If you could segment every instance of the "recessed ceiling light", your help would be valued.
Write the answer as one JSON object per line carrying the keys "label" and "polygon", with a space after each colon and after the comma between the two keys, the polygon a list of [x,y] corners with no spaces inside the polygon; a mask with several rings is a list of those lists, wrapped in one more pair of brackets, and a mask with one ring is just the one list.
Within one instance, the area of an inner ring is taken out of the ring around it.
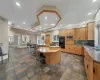
{"label": "recessed ceiling light", "polygon": [[56,19],[57,21],[57,18]]}
{"label": "recessed ceiling light", "polygon": [[19,8],[20,7],[20,3],[18,2],[16,2],[16,4]]}
{"label": "recessed ceiling light", "polygon": [[40,27],[41,29],[41,26]]}
{"label": "recessed ceiling light", "polygon": [[24,21],[23,24],[26,24]]}
{"label": "recessed ceiling light", "polygon": [[53,23],[50,25],[55,26],[55,24]]}
{"label": "recessed ceiling light", "polygon": [[47,25],[46,23],[45,25]]}
{"label": "recessed ceiling light", "polygon": [[47,17],[44,18],[47,19]]}
{"label": "recessed ceiling light", "polygon": [[16,26],[19,27],[19,26],[20,25]]}
{"label": "recessed ceiling light", "polygon": [[82,23],[85,24],[85,22]]}
{"label": "recessed ceiling light", "polygon": [[10,27],[9,25],[8,28]]}
{"label": "recessed ceiling light", "polygon": [[91,15],[93,13],[88,13],[88,15]]}
{"label": "recessed ceiling light", "polygon": [[10,21],[8,21],[8,25],[11,25],[13,23]]}
{"label": "recessed ceiling light", "polygon": [[61,24],[60,26],[62,26]]}
{"label": "recessed ceiling light", "polygon": [[93,2],[96,2],[98,0],[93,0]]}

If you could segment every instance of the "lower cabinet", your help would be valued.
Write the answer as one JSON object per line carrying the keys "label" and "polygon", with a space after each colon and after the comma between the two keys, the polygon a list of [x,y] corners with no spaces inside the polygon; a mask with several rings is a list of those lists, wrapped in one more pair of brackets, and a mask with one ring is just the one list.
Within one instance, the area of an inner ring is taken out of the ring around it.
{"label": "lower cabinet", "polygon": [[94,74],[93,73],[94,80],[100,80],[100,63],[94,62],[94,72],[93,70]]}
{"label": "lower cabinet", "polygon": [[86,74],[87,76],[87,80],[93,80],[93,61],[91,60],[87,60],[89,59],[84,58],[84,62]]}
{"label": "lower cabinet", "polygon": [[83,47],[82,46],[72,45],[66,45],[65,48],[65,52],[71,53],[79,55],[83,55]]}
{"label": "lower cabinet", "polygon": [[96,62],[88,55],[89,53],[85,51],[87,50],[84,50],[84,63],[85,71],[87,76],[87,80],[100,80],[100,63]]}

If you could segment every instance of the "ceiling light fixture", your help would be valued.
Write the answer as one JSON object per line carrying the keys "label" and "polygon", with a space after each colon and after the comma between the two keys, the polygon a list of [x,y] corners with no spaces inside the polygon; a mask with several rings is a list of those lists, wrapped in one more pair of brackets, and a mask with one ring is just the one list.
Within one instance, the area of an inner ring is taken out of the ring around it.
{"label": "ceiling light fixture", "polygon": [[46,23],[45,25],[47,25]]}
{"label": "ceiling light fixture", "polygon": [[23,24],[26,24],[24,21]]}
{"label": "ceiling light fixture", "polygon": [[91,15],[93,13],[88,13],[88,15]]}
{"label": "ceiling light fixture", "polygon": [[9,25],[8,28],[10,27]]}
{"label": "ceiling light fixture", "polygon": [[44,18],[47,20],[47,17]]}
{"label": "ceiling light fixture", "polygon": [[56,19],[57,21],[57,18]]}
{"label": "ceiling light fixture", "polygon": [[55,26],[55,24],[53,23],[50,25]]}
{"label": "ceiling light fixture", "polygon": [[16,4],[19,8],[20,7],[20,3],[16,2]]}
{"label": "ceiling light fixture", "polygon": [[96,2],[98,0],[93,0],[93,2]]}

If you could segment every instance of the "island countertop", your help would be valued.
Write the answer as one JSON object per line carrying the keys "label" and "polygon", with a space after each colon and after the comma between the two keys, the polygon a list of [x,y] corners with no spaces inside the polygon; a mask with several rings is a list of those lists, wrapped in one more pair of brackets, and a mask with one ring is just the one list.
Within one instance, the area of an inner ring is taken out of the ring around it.
{"label": "island countertop", "polygon": [[47,47],[41,47],[37,50],[43,53],[52,53],[60,51],[60,47],[59,49],[51,49]]}
{"label": "island countertop", "polygon": [[94,49],[95,48],[90,46],[84,45],[84,47],[90,56],[94,61],[100,62],[100,51],[97,51]]}
{"label": "island countertop", "polygon": [[45,61],[46,59],[46,64],[56,64],[60,63],[61,59],[61,54],[60,49],[62,48],[57,48],[53,47],[55,48],[45,47],[41,47],[37,50],[42,53],[43,53],[46,58]]}

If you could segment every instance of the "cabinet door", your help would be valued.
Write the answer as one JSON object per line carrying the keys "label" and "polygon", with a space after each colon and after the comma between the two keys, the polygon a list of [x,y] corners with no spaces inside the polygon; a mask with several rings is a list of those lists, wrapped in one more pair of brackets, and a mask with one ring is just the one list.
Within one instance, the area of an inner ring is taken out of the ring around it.
{"label": "cabinet door", "polygon": [[87,60],[88,59],[84,58],[84,65],[86,74],[87,76],[87,70],[88,72],[87,68],[88,62],[87,64]]}
{"label": "cabinet door", "polygon": [[67,30],[66,29],[64,30],[60,30],[60,34],[59,32],[60,36],[66,36]]}
{"label": "cabinet door", "polygon": [[75,40],[79,40],[80,38],[80,30],[81,29],[77,28],[75,30]]}
{"label": "cabinet door", "polygon": [[91,22],[87,24],[88,34],[88,40],[94,40],[94,30],[95,22]]}
{"label": "cabinet door", "polygon": [[93,80],[93,61],[91,60],[87,60],[87,80]]}
{"label": "cabinet door", "polygon": [[94,80],[100,80],[100,63],[98,63],[94,62]]}
{"label": "cabinet door", "polygon": [[87,80],[93,80],[93,61],[91,60],[87,60],[89,59],[84,58],[84,64],[87,77]]}
{"label": "cabinet door", "polygon": [[83,55],[83,50],[82,46],[75,46],[74,48],[75,52],[74,53],[79,55]]}
{"label": "cabinet door", "polygon": [[79,35],[80,33],[79,40],[86,40],[86,28],[84,27],[85,28],[80,28],[79,31],[80,32]]}
{"label": "cabinet door", "polygon": [[86,28],[84,27],[82,28],[76,28],[75,31],[75,40],[86,40]]}

